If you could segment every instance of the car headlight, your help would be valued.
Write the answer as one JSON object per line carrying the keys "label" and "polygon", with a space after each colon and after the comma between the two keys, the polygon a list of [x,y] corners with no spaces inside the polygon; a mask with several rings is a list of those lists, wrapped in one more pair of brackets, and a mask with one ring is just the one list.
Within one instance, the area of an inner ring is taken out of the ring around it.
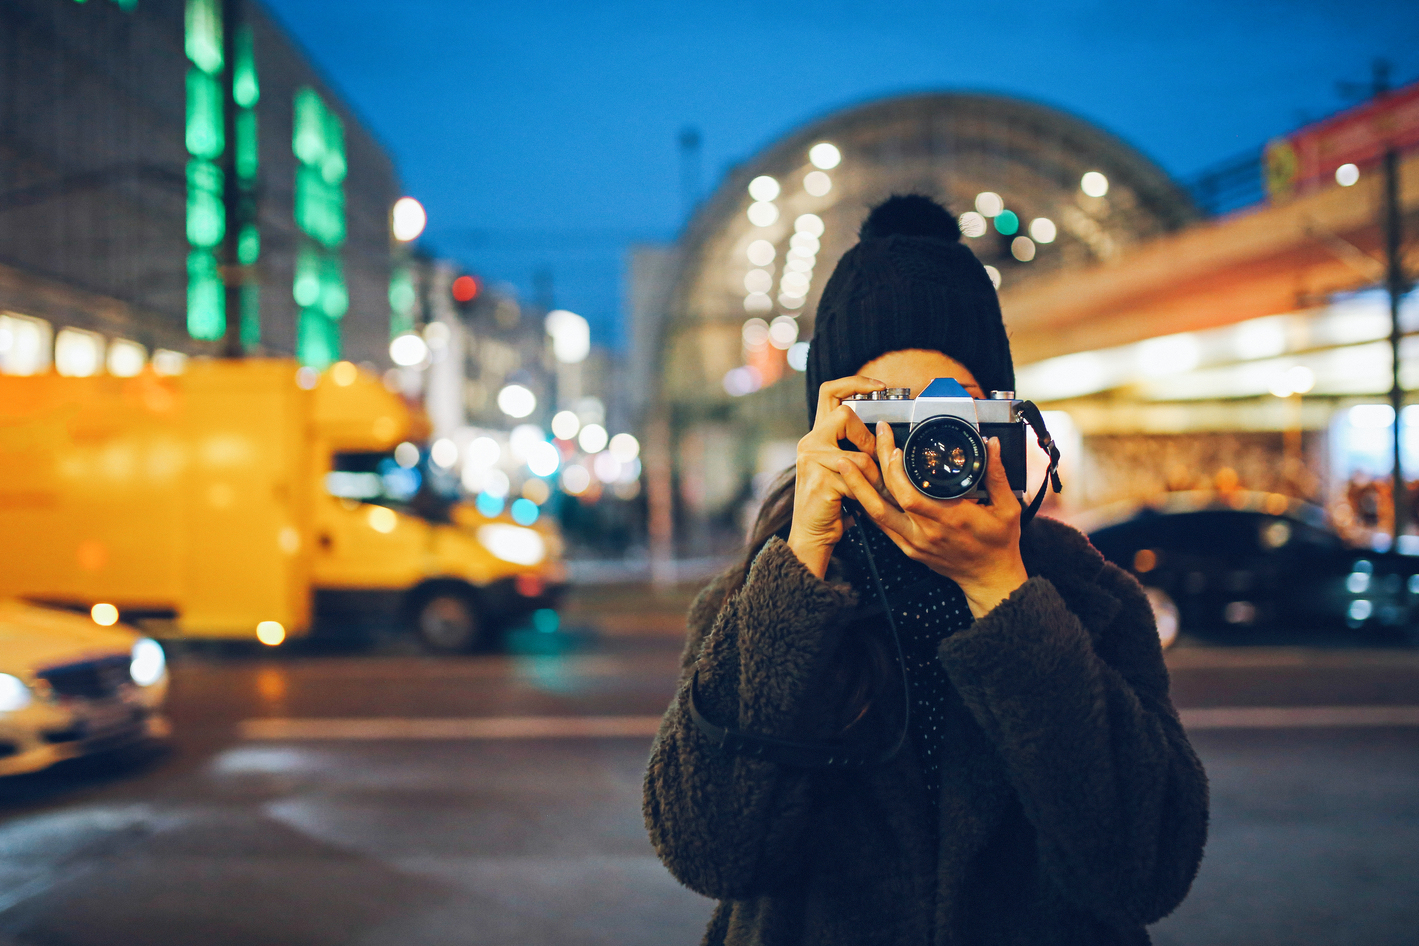
{"label": "car headlight", "polygon": [[32,694],[30,688],[17,677],[10,674],[0,673],[0,713],[20,710],[28,706],[32,701]]}
{"label": "car headlight", "polygon": [[476,535],[479,542],[495,557],[514,564],[529,566],[538,564],[546,558],[546,543],[540,534],[533,529],[499,523],[491,523],[478,528]]}
{"label": "car headlight", "polygon": [[130,674],[133,681],[140,686],[150,686],[162,678],[166,666],[165,654],[162,647],[157,641],[147,638],[141,638],[133,644],[131,653]]}

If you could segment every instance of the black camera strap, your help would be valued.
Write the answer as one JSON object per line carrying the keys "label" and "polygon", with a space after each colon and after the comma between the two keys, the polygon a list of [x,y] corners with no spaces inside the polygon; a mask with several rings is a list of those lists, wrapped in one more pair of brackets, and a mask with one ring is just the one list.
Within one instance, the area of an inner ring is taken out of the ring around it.
{"label": "black camera strap", "polygon": [[698,704],[698,670],[691,677],[688,704],[691,718],[699,730],[723,753],[760,759],[797,768],[831,768],[852,769],[884,764],[897,755],[907,738],[910,721],[910,695],[902,644],[862,522],[863,515],[859,509],[853,520],[863,546],[881,608],[886,615],[896,652],[902,682],[903,712],[900,730],[889,748],[873,752],[861,752],[839,744],[789,740],[757,734],[719,725],[706,718]]}
{"label": "black camera strap", "polygon": [[1019,403],[1019,412],[1037,436],[1037,442],[1041,449],[1045,451],[1049,461],[1045,477],[1033,500],[1025,507],[1021,521],[1022,528],[1032,520],[1039,510],[1048,489],[1052,487],[1055,493],[1061,492],[1062,484],[1058,471],[1060,456],[1059,450],[1054,440],[1047,430],[1041,411],[1032,401],[1025,400]]}

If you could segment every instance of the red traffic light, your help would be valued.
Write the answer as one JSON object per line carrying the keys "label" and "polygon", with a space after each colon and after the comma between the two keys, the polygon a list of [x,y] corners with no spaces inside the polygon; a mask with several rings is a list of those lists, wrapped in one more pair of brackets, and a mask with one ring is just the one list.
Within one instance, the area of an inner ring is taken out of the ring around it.
{"label": "red traffic light", "polygon": [[474,276],[464,275],[454,279],[451,288],[452,295],[455,301],[462,303],[471,302],[478,294],[481,288],[478,281]]}

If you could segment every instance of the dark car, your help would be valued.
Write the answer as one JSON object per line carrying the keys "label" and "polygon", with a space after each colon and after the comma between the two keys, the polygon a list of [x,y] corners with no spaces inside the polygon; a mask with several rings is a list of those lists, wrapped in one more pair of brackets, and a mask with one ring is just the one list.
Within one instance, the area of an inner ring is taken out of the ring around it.
{"label": "dark car", "polygon": [[1351,547],[1328,526],[1323,509],[1278,494],[1243,492],[1172,492],[1148,504],[1098,513],[1084,525],[1091,541],[1108,560],[1133,573],[1148,590],[1161,624],[1173,613],[1181,630],[1205,638],[1243,642],[1277,641],[1308,632],[1338,632],[1352,639],[1373,643],[1419,642],[1419,555]]}

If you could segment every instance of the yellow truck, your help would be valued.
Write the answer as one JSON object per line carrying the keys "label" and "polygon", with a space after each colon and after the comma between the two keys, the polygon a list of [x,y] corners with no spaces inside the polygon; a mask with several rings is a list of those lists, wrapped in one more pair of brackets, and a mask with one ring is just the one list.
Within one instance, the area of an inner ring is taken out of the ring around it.
{"label": "yellow truck", "polygon": [[560,535],[545,515],[529,527],[502,515],[489,518],[433,488],[437,473],[426,461],[427,420],[375,376],[344,361],[319,374],[282,359],[192,360],[179,376],[159,376],[150,369],[135,377],[0,376],[0,596],[88,611],[96,605],[114,605],[121,619],[162,637],[253,639],[272,645],[307,634],[363,632],[395,621],[411,628],[432,651],[457,651],[493,645],[499,629],[515,618],[533,616],[542,627],[555,626],[555,608],[566,579]]}

